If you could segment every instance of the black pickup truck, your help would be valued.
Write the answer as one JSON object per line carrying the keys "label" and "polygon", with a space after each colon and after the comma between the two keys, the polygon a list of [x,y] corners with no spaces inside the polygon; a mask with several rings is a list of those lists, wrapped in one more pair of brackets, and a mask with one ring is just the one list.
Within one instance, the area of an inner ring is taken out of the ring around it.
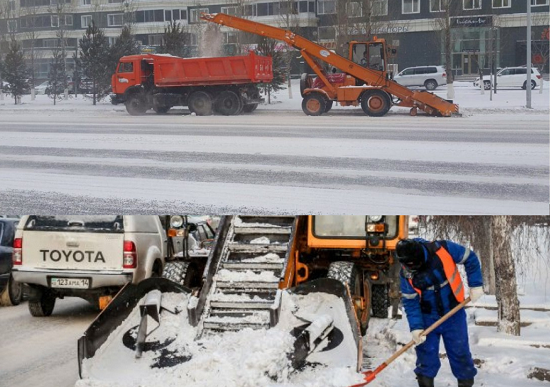
{"label": "black pickup truck", "polygon": [[18,305],[21,301],[23,292],[23,288],[21,283],[14,281],[11,273],[13,264],[12,262],[13,242],[18,219],[0,218],[0,306],[5,306]]}

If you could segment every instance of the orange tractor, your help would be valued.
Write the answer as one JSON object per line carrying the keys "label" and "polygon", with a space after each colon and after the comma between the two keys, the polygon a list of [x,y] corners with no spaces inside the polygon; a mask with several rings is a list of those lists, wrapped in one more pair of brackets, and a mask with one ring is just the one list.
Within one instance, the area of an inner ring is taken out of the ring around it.
{"label": "orange tractor", "polygon": [[[458,113],[458,105],[425,91],[414,91],[400,85],[392,80],[387,70],[388,54],[392,52],[387,46],[384,39],[375,38],[369,42],[350,42],[348,59],[343,57],[290,31],[256,22],[221,13],[216,14],[202,14],[201,19],[284,42],[300,51],[304,59],[316,74],[318,78],[314,82],[306,76],[302,78],[301,89],[303,99],[302,108],[307,115],[320,115],[330,110],[334,101],[343,106],[360,106],[368,116],[384,116],[390,109],[392,105],[410,107],[410,115],[417,115],[418,108],[430,115],[439,116],[450,116],[454,113]],[[341,74],[327,75],[317,61],[322,61],[340,70]]]}

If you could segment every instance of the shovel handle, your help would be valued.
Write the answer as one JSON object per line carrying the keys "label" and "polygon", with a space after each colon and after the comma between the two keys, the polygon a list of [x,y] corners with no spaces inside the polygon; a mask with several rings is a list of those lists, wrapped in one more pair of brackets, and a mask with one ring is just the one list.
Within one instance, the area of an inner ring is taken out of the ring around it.
{"label": "shovel handle", "polygon": [[[389,358],[379,366],[373,371],[368,371],[363,373],[365,376],[365,382],[351,386],[352,387],[360,387],[365,385],[371,382],[376,376],[380,372],[400,356],[414,345],[416,341],[412,340],[396,352]],[[420,336],[426,336],[432,332],[456,313],[472,300],[468,297],[452,309],[420,334]]]}

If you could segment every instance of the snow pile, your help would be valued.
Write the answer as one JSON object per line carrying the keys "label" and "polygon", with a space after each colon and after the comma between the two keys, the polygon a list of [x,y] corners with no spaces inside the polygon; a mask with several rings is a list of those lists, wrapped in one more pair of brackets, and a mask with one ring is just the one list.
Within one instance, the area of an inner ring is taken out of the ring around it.
{"label": "snow pile", "polygon": [[263,227],[278,228],[282,226],[266,223],[262,223],[256,222],[252,223],[243,221],[240,217],[241,216],[235,216],[233,223],[235,227]]}
{"label": "snow pile", "polygon": [[278,255],[274,253],[269,253],[264,255],[251,258],[246,258],[241,260],[241,262],[254,263],[282,263],[284,262],[284,258],[282,258]]}
{"label": "snow pile", "polygon": [[264,236],[262,237],[256,238],[250,241],[250,244],[270,244],[270,239]]}
{"label": "snow pile", "polygon": [[219,281],[238,282],[278,282],[279,278],[275,276],[272,271],[264,271],[257,273],[250,270],[242,271],[231,271],[226,269],[222,269],[215,275],[215,280]]}

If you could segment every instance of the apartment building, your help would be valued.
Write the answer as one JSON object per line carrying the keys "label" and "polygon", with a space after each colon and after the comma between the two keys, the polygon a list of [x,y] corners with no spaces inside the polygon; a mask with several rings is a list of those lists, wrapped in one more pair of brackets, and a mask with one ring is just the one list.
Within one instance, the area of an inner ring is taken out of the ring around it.
{"label": "apartment building", "polygon": [[[201,12],[214,13],[221,12],[238,15],[267,24],[298,29],[300,34],[338,52],[345,53],[347,40],[365,40],[367,35],[383,37],[398,51],[393,61],[401,69],[409,66],[445,63],[441,25],[448,12],[452,39],[452,67],[457,75],[477,73],[480,65],[487,72],[492,59],[498,67],[525,64],[526,42],[526,19],[527,1],[532,3],[533,63],[546,62],[545,72],[548,72],[548,48],[549,0],[451,0],[447,8],[447,0],[317,0],[311,1],[209,0],[0,0],[0,40],[13,36],[21,43],[35,70],[35,76],[38,80],[47,78],[52,48],[59,43],[58,35],[61,28],[69,52],[67,64],[70,71],[74,66],[72,52],[77,53],[78,41],[92,20],[103,29],[110,42],[114,42],[124,25],[129,23],[144,52],[153,52],[161,43],[165,26],[173,20],[182,24],[189,35],[189,52],[193,55],[202,55],[201,45],[213,45],[213,41],[203,41],[205,25],[199,18]],[[237,44],[253,43],[254,39],[222,26],[220,40],[224,54],[232,54]],[[298,73],[304,70],[305,66],[297,53],[292,72]]]}

